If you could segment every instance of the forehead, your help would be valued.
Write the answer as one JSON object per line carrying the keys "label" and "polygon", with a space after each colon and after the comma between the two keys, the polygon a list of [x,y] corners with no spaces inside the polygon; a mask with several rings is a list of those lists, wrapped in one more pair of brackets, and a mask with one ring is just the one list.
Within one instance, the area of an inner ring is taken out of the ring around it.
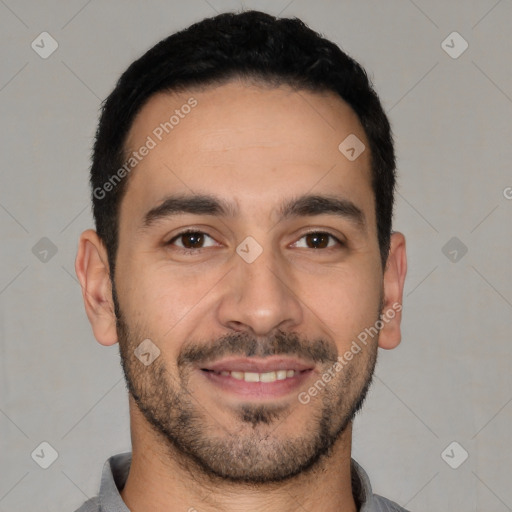
{"label": "forehead", "polygon": [[[356,160],[351,161],[340,151],[339,146],[346,138],[355,136],[368,148],[366,136],[357,116],[347,103],[333,93],[316,93],[293,90],[287,86],[273,87],[236,82],[231,82],[220,86],[177,93],[158,93],[149,99],[134,120],[125,145],[127,160],[134,152],[145,153],[132,171],[121,210],[125,209],[124,203],[129,202],[131,211],[155,205],[168,193],[210,193],[227,196],[255,208],[263,202],[268,205],[275,199],[281,201],[286,194],[297,195],[320,188],[331,193],[358,196],[360,201],[370,207],[373,203],[370,174],[370,151],[365,149]],[[145,146],[151,149],[141,152]]]}

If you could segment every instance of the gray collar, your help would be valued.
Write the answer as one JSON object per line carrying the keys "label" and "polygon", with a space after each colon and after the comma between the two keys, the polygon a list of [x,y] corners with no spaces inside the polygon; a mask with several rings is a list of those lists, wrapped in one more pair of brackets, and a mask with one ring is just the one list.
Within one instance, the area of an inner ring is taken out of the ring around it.
{"label": "gray collar", "polygon": [[[131,452],[127,452],[110,457],[105,463],[103,468],[99,498],[100,512],[130,512],[121,498],[120,491],[124,488],[128,475],[132,458]],[[353,459],[351,459],[353,495],[360,512],[370,512],[383,510],[396,511],[404,510],[395,504],[373,494],[370,482],[368,476],[361,466]],[[387,505],[387,509],[382,507]]]}

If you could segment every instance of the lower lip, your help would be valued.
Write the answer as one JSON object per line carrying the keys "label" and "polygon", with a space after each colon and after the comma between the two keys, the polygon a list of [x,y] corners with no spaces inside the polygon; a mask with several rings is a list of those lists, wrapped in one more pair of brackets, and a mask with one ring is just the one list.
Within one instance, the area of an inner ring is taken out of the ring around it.
{"label": "lower lip", "polygon": [[285,396],[293,392],[298,392],[300,388],[312,373],[312,369],[296,373],[293,377],[271,382],[248,382],[236,379],[230,376],[225,376],[209,371],[200,370],[206,379],[217,387],[225,391],[247,398],[277,398]]}

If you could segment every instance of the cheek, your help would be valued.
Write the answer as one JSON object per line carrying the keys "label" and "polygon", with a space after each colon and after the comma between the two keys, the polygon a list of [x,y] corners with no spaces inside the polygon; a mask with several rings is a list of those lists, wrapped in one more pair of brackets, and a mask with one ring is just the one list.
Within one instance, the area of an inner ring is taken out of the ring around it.
{"label": "cheek", "polygon": [[126,315],[130,315],[130,321],[146,326],[153,335],[160,338],[168,335],[171,331],[175,332],[178,325],[184,325],[197,315],[200,310],[208,301],[208,292],[213,289],[222,276],[219,272],[205,270],[200,272],[183,268],[177,269],[165,264],[139,265],[139,270],[133,269],[126,273],[132,277],[125,280],[125,285],[119,293],[121,306]]}
{"label": "cheek", "polygon": [[351,340],[367,327],[374,324],[378,317],[382,282],[378,273],[368,269],[364,270],[352,268],[339,269],[325,276],[318,276],[313,280],[309,279],[302,283],[301,287],[303,300],[306,309],[310,309],[323,325],[328,328],[328,333],[342,344],[350,344]]}

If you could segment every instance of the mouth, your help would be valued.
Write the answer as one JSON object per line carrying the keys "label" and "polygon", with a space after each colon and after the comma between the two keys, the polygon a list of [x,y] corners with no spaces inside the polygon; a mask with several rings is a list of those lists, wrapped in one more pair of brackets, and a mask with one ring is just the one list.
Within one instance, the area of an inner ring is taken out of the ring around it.
{"label": "mouth", "polygon": [[220,391],[245,398],[262,399],[274,399],[285,396],[297,390],[312,374],[314,370],[314,364],[290,358],[272,356],[265,358],[229,358],[202,366],[200,370],[203,376]]}
{"label": "mouth", "polygon": [[212,370],[203,370],[206,371],[210,371],[217,375],[220,375],[226,377],[231,377],[237,380],[242,380],[246,382],[274,382],[277,380],[283,380],[294,377],[297,372],[291,369],[280,370],[261,373],[257,372],[228,371],[216,372]]}

